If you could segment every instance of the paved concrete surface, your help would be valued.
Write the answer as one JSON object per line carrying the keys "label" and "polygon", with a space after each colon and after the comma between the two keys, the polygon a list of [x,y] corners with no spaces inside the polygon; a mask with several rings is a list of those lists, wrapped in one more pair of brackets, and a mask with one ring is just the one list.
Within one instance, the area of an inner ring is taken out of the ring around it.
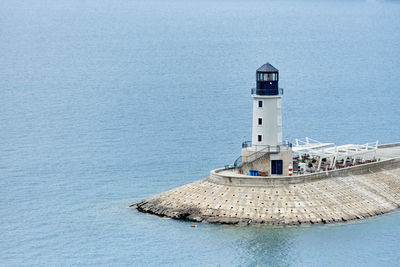
{"label": "paved concrete surface", "polygon": [[[176,188],[141,201],[131,206],[141,211],[178,219],[234,224],[239,223],[260,223],[280,225],[328,223],[358,219],[385,213],[397,209],[400,205],[400,160],[396,159],[389,164],[381,163],[372,168],[365,169],[361,172],[340,170],[339,175],[332,175],[322,178],[305,180],[295,183],[283,183],[259,186],[239,185],[229,185],[217,183],[208,178]],[[400,145],[391,147],[382,148],[378,152],[382,160],[400,156]]]}

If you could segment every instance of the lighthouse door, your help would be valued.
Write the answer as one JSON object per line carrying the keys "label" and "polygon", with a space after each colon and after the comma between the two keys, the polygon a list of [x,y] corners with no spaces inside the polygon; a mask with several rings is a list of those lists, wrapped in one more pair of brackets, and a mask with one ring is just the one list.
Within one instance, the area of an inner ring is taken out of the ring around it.
{"label": "lighthouse door", "polygon": [[271,174],[276,174],[280,175],[283,174],[283,161],[281,160],[271,160]]}

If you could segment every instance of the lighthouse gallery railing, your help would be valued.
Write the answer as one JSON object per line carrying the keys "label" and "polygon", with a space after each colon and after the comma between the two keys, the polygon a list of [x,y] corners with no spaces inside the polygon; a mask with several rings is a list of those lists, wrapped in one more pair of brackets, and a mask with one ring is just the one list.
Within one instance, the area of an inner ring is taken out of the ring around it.
{"label": "lighthouse gallery railing", "polygon": [[264,89],[252,88],[251,90],[251,94],[262,95],[283,95],[283,88],[269,89]]}

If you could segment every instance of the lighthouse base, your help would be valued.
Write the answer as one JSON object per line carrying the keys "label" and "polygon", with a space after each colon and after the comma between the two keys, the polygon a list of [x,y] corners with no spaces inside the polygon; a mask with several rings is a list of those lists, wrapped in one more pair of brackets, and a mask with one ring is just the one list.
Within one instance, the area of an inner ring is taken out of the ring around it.
{"label": "lighthouse base", "polygon": [[[257,170],[260,176],[287,176],[289,173],[289,166],[292,166],[293,161],[292,154],[292,150],[285,150],[275,153],[267,153],[254,160],[250,155],[254,155],[255,152],[245,148],[242,151],[242,156],[243,162],[241,168],[243,174],[250,175],[250,170]],[[247,158],[250,161],[246,161]]]}
{"label": "lighthouse base", "polygon": [[378,149],[378,154],[383,160],[377,162],[331,171],[288,177],[257,177],[238,174],[234,171],[223,169],[213,170],[209,177],[168,191],[143,200],[130,206],[140,211],[177,219],[182,219],[200,222],[206,222],[232,224],[263,224],[284,225],[326,223],[340,222],[364,218],[390,212],[400,207],[400,144]]}

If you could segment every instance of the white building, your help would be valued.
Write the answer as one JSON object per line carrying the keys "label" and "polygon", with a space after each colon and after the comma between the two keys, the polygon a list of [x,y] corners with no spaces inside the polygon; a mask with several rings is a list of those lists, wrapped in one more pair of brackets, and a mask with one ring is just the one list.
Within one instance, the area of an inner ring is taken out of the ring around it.
{"label": "white building", "polygon": [[264,175],[287,175],[289,166],[292,164],[292,156],[291,145],[288,143],[282,143],[282,103],[283,89],[278,87],[279,77],[279,71],[268,62],[256,70],[256,87],[251,90],[253,101],[252,142],[243,142],[242,149],[242,169],[245,174],[252,174],[257,171]]}

